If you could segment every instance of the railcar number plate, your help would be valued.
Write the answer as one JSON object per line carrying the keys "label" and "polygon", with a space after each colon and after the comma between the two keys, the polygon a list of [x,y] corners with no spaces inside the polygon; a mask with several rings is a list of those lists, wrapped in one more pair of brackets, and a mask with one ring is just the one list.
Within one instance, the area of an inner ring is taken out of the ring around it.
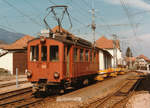
{"label": "railcar number plate", "polygon": [[48,67],[45,65],[46,64],[42,65],[42,69],[46,69]]}

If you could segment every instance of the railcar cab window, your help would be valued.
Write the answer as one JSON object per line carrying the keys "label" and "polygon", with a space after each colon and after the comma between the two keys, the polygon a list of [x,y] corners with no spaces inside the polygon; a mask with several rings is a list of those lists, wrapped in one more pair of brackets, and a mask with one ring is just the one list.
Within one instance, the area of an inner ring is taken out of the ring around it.
{"label": "railcar cab window", "polygon": [[87,49],[85,52],[85,60],[88,61],[89,61],[89,51]]}
{"label": "railcar cab window", "polygon": [[53,62],[60,60],[59,59],[59,47],[57,46],[50,46],[50,61]]}
{"label": "railcar cab window", "polygon": [[83,49],[80,49],[80,61],[83,61]]}
{"label": "railcar cab window", "polygon": [[42,46],[41,49],[41,60],[43,61],[47,61],[47,46]]}
{"label": "railcar cab window", "polygon": [[78,49],[76,48],[74,48],[74,61],[77,61],[78,56],[77,58],[78,53],[77,55]]}
{"label": "railcar cab window", "polygon": [[33,61],[38,61],[39,59],[39,49],[38,45],[34,46],[31,46],[30,49],[30,60]]}

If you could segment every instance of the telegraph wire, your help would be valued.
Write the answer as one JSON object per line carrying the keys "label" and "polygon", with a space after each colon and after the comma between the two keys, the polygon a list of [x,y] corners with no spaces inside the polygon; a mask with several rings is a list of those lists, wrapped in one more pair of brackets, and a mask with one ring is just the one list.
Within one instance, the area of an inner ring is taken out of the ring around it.
{"label": "telegraph wire", "polygon": [[120,0],[122,6],[126,14],[130,25],[131,25],[134,35],[136,36],[136,32],[133,24],[132,25],[132,20],[131,19],[127,8],[124,0]]}
{"label": "telegraph wire", "polygon": [[56,3],[51,0],[47,0],[54,5],[58,5]]}
{"label": "telegraph wire", "polygon": [[29,16],[24,13],[19,9],[10,3],[6,0],[1,0],[4,2],[8,5],[16,10],[17,12],[26,17],[32,22],[37,25],[41,26],[41,24]]}
{"label": "telegraph wire", "polygon": [[92,9],[92,6],[88,4],[85,0],[81,0],[87,7]]}
{"label": "telegraph wire", "polygon": [[2,27],[10,30],[14,32],[18,32],[14,29],[3,25],[0,25],[0,27]]}
{"label": "telegraph wire", "polygon": [[32,8],[32,10],[33,8],[35,12],[36,11],[40,9],[36,7],[29,2],[30,1],[25,0],[23,1],[27,3],[26,4],[30,5]]}
{"label": "telegraph wire", "polygon": [[[74,18],[71,14],[70,16],[73,20],[79,24],[81,24],[85,26],[86,26],[86,25],[75,17]],[[48,0],[51,4],[56,5],[58,5],[56,3],[51,0]],[[70,5],[71,5],[71,4],[70,3]]]}
{"label": "telegraph wire", "polygon": [[[81,13],[85,15],[84,16],[90,17],[85,13],[89,13],[87,12],[89,11],[82,8],[75,2],[76,4],[76,6],[77,4],[79,8],[73,7]],[[70,4],[73,8],[72,2],[71,5],[69,2],[69,6]],[[85,11],[80,11],[83,10]]]}

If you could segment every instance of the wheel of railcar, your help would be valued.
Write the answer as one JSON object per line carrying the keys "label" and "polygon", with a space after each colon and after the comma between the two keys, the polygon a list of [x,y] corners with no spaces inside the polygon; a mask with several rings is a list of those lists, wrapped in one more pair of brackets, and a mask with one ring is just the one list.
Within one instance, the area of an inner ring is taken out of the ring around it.
{"label": "wheel of railcar", "polygon": [[86,86],[90,85],[89,84],[89,79],[84,79],[83,81],[83,85]]}

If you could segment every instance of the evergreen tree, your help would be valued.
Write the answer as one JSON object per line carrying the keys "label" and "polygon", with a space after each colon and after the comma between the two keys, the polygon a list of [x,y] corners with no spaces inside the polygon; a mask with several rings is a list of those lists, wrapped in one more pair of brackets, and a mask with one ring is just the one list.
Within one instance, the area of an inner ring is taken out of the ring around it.
{"label": "evergreen tree", "polygon": [[132,57],[132,53],[130,47],[128,47],[126,51],[126,57]]}

